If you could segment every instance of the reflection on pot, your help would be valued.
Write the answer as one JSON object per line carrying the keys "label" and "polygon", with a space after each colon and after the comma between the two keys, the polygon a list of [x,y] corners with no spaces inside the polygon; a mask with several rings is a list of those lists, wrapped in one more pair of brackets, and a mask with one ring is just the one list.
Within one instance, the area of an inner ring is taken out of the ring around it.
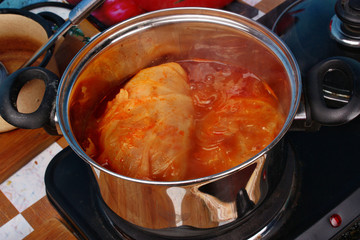
{"label": "reflection on pot", "polygon": [[[99,184],[101,193],[104,200],[111,209],[118,215],[130,222],[145,228],[156,229],[186,226],[190,226],[198,228],[209,228],[219,226],[233,221],[249,213],[252,209],[261,199],[261,188],[266,187],[267,183],[261,183],[264,164],[266,160],[266,156],[261,156],[255,162],[238,172],[220,179],[193,184],[185,185],[168,185],[146,184],[128,181],[117,178],[103,171],[93,168],[96,178]],[[248,206],[240,205],[243,201],[247,201]],[[242,216],[238,216],[239,212]],[[245,208],[239,209],[242,206]]]}

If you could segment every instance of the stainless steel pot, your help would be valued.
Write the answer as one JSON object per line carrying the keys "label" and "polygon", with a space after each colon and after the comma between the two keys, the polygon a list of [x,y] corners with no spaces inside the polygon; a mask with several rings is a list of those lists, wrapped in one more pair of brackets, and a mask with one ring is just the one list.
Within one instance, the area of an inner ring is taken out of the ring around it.
{"label": "stainless steel pot", "polygon": [[[180,8],[153,12],[137,17],[117,25],[98,35],[77,54],[64,73],[57,91],[56,106],[52,112],[57,111],[57,130],[62,133],[74,151],[92,167],[105,203],[120,217],[138,226],[150,229],[161,229],[174,227],[189,226],[197,228],[210,228],[229,223],[246,215],[257,207],[271,191],[283,169],[284,159],[269,156],[278,154],[273,148],[280,148],[279,142],[290,127],[297,111],[301,95],[301,83],[298,67],[292,55],[282,41],[270,31],[252,20],[225,11],[200,8]],[[224,172],[198,179],[174,182],[159,182],[134,179],[112,172],[98,164],[86,154],[79,144],[82,128],[87,120],[89,111],[101,100],[106,92],[143,68],[160,63],[192,58],[204,58],[234,64],[250,70],[267,83],[279,98],[282,109],[286,115],[286,121],[278,136],[265,148],[242,164]],[[99,80],[97,85],[87,85],[86,80],[95,76]],[[86,107],[80,109],[75,107],[79,101],[86,102]],[[30,68],[25,73],[36,72],[40,69]],[[0,106],[1,115],[6,115]],[[37,74],[48,78],[48,74]],[[46,124],[54,124],[50,119]],[[16,78],[21,72],[11,78]]]}

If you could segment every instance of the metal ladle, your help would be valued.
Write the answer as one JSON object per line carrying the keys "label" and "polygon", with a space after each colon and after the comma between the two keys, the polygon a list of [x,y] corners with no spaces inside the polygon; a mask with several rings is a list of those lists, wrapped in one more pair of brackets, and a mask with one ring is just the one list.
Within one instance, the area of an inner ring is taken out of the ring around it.
{"label": "metal ladle", "polygon": [[[82,21],[85,18],[94,10],[102,4],[106,0],[83,0],[79,3],[70,11],[68,19],[58,30],[57,32],[53,34],[49,40],[40,48],[35,52],[31,58],[20,67],[20,69],[26,67],[30,66],[32,64],[46,51],[56,42],[58,38],[64,35],[72,26],[76,25]],[[7,77],[8,73],[4,65],[0,61],[0,83]]]}

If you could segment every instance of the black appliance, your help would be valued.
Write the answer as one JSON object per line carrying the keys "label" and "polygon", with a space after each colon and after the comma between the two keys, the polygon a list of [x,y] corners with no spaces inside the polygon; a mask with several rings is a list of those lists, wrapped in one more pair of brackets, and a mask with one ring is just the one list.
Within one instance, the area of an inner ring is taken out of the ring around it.
{"label": "black appliance", "polygon": [[[342,126],[322,127],[313,131],[289,131],[282,142],[283,152],[287,158],[287,163],[281,181],[270,196],[254,211],[237,221],[213,229],[199,230],[204,232],[200,237],[193,239],[256,239],[261,235],[265,239],[360,239],[360,149],[358,141],[360,137],[360,119],[358,118]],[[142,229],[116,216],[105,204],[101,198],[97,184],[90,167],[83,161],[68,147],[55,156],[48,166],[45,176],[46,189],[48,198],[52,204],[73,229],[76,236],[81,239],[168,239],[154,231]],[[297,7],[303,8],[302,4],[308,7],[309,1],[299,1],[291,5],[291,1],[287,1],[276,9],[258,20],[269,28],[274,24],[280,13],[289,6],[286,12],[292,12],[291,17],[298,20],[291,20],[285,28],[289,29],[300,21],[296,14],[301,14],[307,10],[297,11]],[[182,228],[171,230],[177,233],[176,239],[187,239],[181,236]],[[254,9],[246,12],[254,15]],[[325,7],[323,1],[317,0]],[[237,4],[234,9],[240,9]],[[295,53],[295,57],[300,57]]]}

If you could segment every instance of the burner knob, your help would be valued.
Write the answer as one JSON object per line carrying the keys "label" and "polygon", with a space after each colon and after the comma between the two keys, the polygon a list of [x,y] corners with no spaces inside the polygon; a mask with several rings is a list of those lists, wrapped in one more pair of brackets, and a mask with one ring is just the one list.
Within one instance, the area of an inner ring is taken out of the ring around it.
{"label": "burner knob", "polygon": [[341,44],[353,48],[360,48],[360,0],[338,0],[335,5],[335,14],[332,18],[330,24],[330,29],[331,37]]}
{"label": "burner knob", "polygon": [[342,26],[341,27],[344,33],[352,37],[360,37],[360,0],[338,0],[335,6],[335,10],[337,17],[341,20],[342,24]]}

